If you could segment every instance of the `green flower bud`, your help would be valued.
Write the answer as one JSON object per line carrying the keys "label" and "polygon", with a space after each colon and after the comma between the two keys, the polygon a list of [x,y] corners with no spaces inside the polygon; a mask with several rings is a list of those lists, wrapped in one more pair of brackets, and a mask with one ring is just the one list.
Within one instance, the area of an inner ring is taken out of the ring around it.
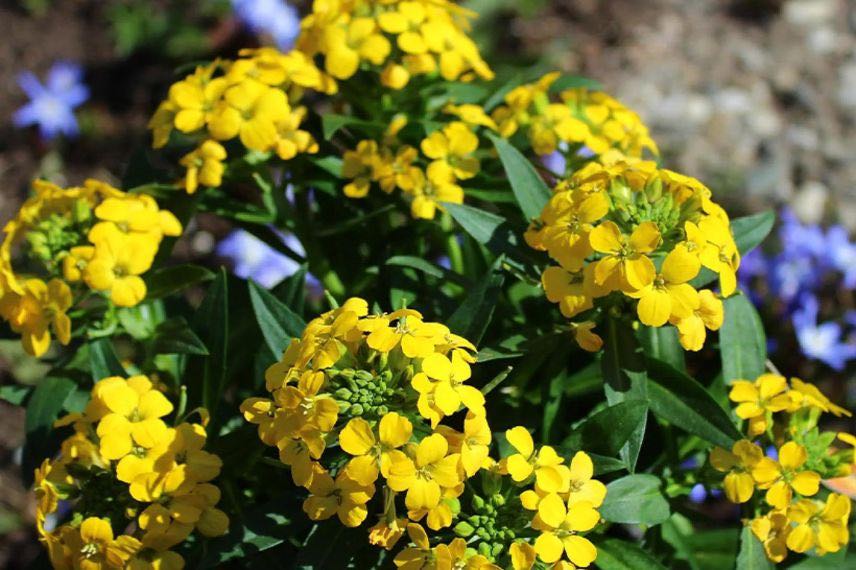
{"label": "green flower bud", "polygon": [[486,557],[491,557],[491,548],[489,544],[485,542],[481,542],[478,546],[478,553]]}
{"label": "green flower bud", "polygon": [[456,535],[463,538],[467,538],[475,532],[475,528],[466,521],[461,521],[454,527],[454,531]]}
{"label": "green flower bud", "polygon": [[357,403],[351,406],[349,411],[351,416],[361,416],[365,412],[364,408],[361,404]]}
{"label": "green flower bud", "polygon": [[474,495],[471,502],[472,507],[475,511],[480,512],[484,507],[486,503],[484,499],[478,495]]}

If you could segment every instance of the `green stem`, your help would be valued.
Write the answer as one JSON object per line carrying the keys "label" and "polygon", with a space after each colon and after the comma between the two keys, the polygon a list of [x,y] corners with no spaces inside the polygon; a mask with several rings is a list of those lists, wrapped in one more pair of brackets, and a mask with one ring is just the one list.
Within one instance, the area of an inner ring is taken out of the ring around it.
{"label": "green stem", "polygon": [[446,235],[446,246],[447,254],[450,260],[451,269],[457,273],[463,275],[464,267],[462,251],[453,227],[452,218],[448,213],[444,213],[441,222],[442,228]]}

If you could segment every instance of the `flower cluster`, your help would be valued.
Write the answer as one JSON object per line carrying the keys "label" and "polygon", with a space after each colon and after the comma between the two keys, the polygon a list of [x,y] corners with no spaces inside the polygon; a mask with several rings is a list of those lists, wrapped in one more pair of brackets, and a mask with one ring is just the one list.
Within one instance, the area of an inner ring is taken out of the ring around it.
{"label": "flower cluster", "polygon": [[355,149],[346,151],[343,158],[342,176],[351,180],[344,188],[345,195],[351,198],[364,198],[374,184],[387,194],[399,189],[411,200],[411,213],[414,218],[433,219],[441,202],[462,203],[465,194],[458,182],[472,178],[480,171],[480,162],[474,155],[479,146],[479,139],[473,127],[462,121],[453,121],[426,136],[416,147],[402,142],[397,135],[406,124],[406,119],[400,116],[393,119],[380,143],[370,139],[360,141]]}
{"label": "flower cluster", "polygon": [[560,101],[551,101],[551,89],[561,74],[553,72],[545,75],[535,82],[518,86],[505,95],[503,104],[492,111],[491,116],[502,136],[509,137],[520,131],[524,132],[535,154],[542,156],[551,154],[564,145],[567,157],[575,157],[584,147],[590,155],[601,155],[613,148],[628,157],[641,158],[646,149],[656,155],[658,149],[638,115],[604,92],[591,90],[583,87],[566,89],[559,94]]}
{"label": "flower cluster", "polygon": [[354,76],[362,68],[380,73],[381,84],[392,89],[402,89],[416,76],[439,76],[448,81],[467,81],[477,77],[491,80],[494,74],[480,56],[477,46],[467,35],[468,19],[475,15],[446,0],[391,0],[339,1],[329,2],[315,0],[311,13],[304,18],[296,47],[311,57],[322,55],[326,72],[340,80],[346,80]]}
{"label": "flower cluster", "polygon": [[134,306],[145,298],[147,287],[140,276],[150,268],[164,236],[178,236],[182,230],[181,225],[171,212],[159,209],[154,199],[147,195],[125,193],[102,182],[89,180],[81,187],[62,188],[44,181],[33,182],[34,195],[23,204],[16,216],[4,228],[5,237],[0,248],[0,314],[22,338],[23,345],[30,354],[39,356],[47,350],[51,339],[51,329],[62,344],[67,344],[71,336],[71,322],[66,312],[89,291],[99,293],[117,306]]}
{"label": "flower cluster", "polygon": [[[220,489],[210,482],[220,473],[221,459],[205,450],[206,432],[202,425],[183,421],[170,428],[163,419],[173,412],[173,405],[148,377],[139,375],[128,378],[110,377],[96,383],[84,412],[71,414],[57,421],[57,427],[73,425],[75,432],[62,443],[60,455],[55,459],[46,459],[36,472],[37,524],[41,540],[47,547],[54,568],[183,568],[183,558],[171,549],[182,542],[195,530],[205,537],[224,535],[229,525],[228,517],[216,507],[220,497]],[[47,516],[57,517],[60,500],[71,502],[70,517],[51,530],[46,523]]]}
{"label": "flower cluster", "polygon": [[740,256],[732,235],[728,216],[711,198],[711,192],[697,180],[657,167],[653,163],[621,161],[610,165],[592,163],[557,185],[540,218],[532,221],[524,237],[531,247],[545,251],[558,265],[548,267],[542,274],[542,281],[548,300],[559,304],[562,314],[570,320],[581,315],[581,322],[572,323],[578,342],[587,350],[598,350],[602,342],[591,330],[599,312],[631,302],[640,321],[648,326],[659,327],[671,322],[678,329],[682,346],[688,350],[700,350],[706,337],[706,329],[717,330],[723,321],[722,301],[709,289],[697,290],[691,283],[704,268],[718,274],[721,294],[726,297],[734,292]]}
{"label": "flower cluster", "polygon": [[[819,416],[826,412],[839,416],[851,414],[828,400],[816,387],[797,378],[788,379],[768,372],[754,381],[738,380],[733,383],[729,396],[736,404],[735,413],[745,424],[747,439],[738,440],[730,450],[717,447],[711,451],[709,461],[714,469],[725,474],[722,484],[726,497],[732,502],[742,504],[749,503],[753,510],[750,528],[763,544],[770,561],[781,562],[789,551],[804,553],[814,548],[819,555],[840,550],[849,541],[848,522],[850,511],[850,498],[832,492],[822,501],[818,499],[821,479],[850,474],[853,450],[830,453],[829,449],[836,436],[835,432],[819,432],[817,425]],[[850,434],[839,434],[839,438],[848,443],[856,441]],[[771,445],[766,455],[762,445]]]}
{"label": "flower cluster", "polygon": [[166,100],[161,103],[148,125],[153,133],[153,147],[158,148],[165,146],[174,130],[191,138],[198,146],[179,161],[187,171],[182,184],[188,193],[194,193],[199,186],[216,187],[222,183],[228,153],[225,144],[236,139],[246,151],[276,154],[281,160],[290,160],[300,153],[315,153],[319,147],[312,135],[301,128],[307,109],[298,104],[306,88],[328,93],[336,90],[335,82],[318,70],[309,57],[299,51],[282,53],[272,48],[262,48],[255,50],[242,50],[240,59],[232,61],[219,60],[197,68],[193,73],[171,86]]}
{"label": "flower cluster", "polygon": [[[380,477],[385,497],[381,525],[396,522],[396,494],[402,494],[408,517],[415,522],[426,518],[429,528],[450,526],[456,497],[463,491],[463,483],[483,466],[491,436],[485,419],[484,398],[480,391],[466,382],[470,378],[474,347],[439,323],[425,322],[417,311],[403,309],[389,314],[369,315],[367,302],[354,298],[309,323],[301,339],[294,339],[281,360],[266,372],[266,385],[273,399],[252,398],[241,404],[245,419],[258,425],[261,441],[279,449],[281,461],[290,466],[294,483],[311,491],[303,507],[313,521],[337,516],[345,526],[359,526],[368,516],[367,504],[374,495]],[[438,424],[463,408],[468,410],[464,434]],[[343,453],[324,452],[336,442]]]}
{"label": "flower cluster", "polygon": [[825,229],[816,224],[803,224],[789,208],[780,213],[781,224],[778,231],[778,251],[768,254],[760,249],[753,250],[746,258],[738,275],[742,287],[759,307],[767,310],[773,318],[791,320],[800,349],[806,357],[820,361],[836,370],[843,370],[847,363],[856,359],[856,345],[852,337],[856,313],[848,311],[842,320],[825,320],[821,322],[821,300],[848,294],[856,288],[856,246],[843,226],[835,225]]}
{"label": "flower cluster", "polygon": [[[600,521],[595,509],[604,500],[605,486],[593,480],[591,459],[579,452],[570,465],[548,446],[536,451],[530,434],[522,426],[509,431],[507,437],[518,453],[498,463],[488,457],[493,436],[487,422],[484,395],[469,383],[475,347],[440,323],[425,322],[418,312],[406,308],[387,314],[369,314],[365,300],[353,298],[309,323],[300,339],[293,339],[280,361],[268,369],[265,382],[272,398],[249,398],[241,406],[245,419],[257,425],[260,439],[269,446],[277,446],[281,463],[289,466],[294,483],[309,490],[302,508],[313,521],[337,517],[345,527],[360,527],[376,505],[379,520],[369,531],[369,542],[391,550],[406,531],[412,543],[395,557],[396,566],[442,568],[445,560],[475,568],[499,568],[494,563],[524,548],[531,554],[528,569],[537,555],[552,564],[561,558],[563,548],[574,563],[583,567],[595,559],[594,547],[576,533],[589,530]],[[505,501],[504,476],[510,476],[510,486],[533,486],[512,502]],[[465,410],[460,432],[446,422]],[[470,494],[471,515],[461,506],[463,493]],[[527,517],[520,504],[538,513]],[[472,492],[480,479],[484,493]],[[425,527],[438,534],[429,540]],[[539,536],[533,547],[524,541]]]}

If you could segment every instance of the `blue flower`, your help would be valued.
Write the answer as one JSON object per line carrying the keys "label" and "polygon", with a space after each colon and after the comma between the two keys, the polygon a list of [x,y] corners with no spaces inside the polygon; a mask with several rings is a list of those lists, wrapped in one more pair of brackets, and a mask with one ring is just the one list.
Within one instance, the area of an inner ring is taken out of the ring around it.
{"label": "blue flower", "polygon": [[291,48],[300,32],[300,18],[297,9],[282,0],[232,0],[233,7],[239,19],[254,33],[265,33],[270,35],[279,49],[286,50]]}
{"label": "blue flower", "polygon": [[818,282],[818,270],[813,258],[800,251],[795,251],[786,250],[770,260],[769,270],[770,286],[774,294],[780,299],[789,303],[799,296],[803,292],[812,290]]}
{"label": "blue flower", "polygon": [[826,236],[827,244],[826,248],[829,265],[843,274],[843,280],[844,286],[850,289],[856,288],[856,244],[851,242],[847,231],[844,227],[839,225],[828,228]]}
{"label": "blue flower", "polygon": [[[233,263],[235,275],[247,279],[252,279],[268,289],[272,287],[287,277],[292,275],[299,269],[299,264],[292,259],[278,252],[251,234],[243,230],[234,230],[218,244],[216,251],[219,256],[229,259]],[[300,255],[304,254],[303,247],[294,236],[289,234],[280,236],[284,244]],[[315,297],[321,294],[320,283],[312,276],[307,274],[307,285]]]}
{"label": "blue flower", "polygon": [[819,304],[816,298],[810,294],[805,294],[800,297],[800,306],[793,313],[792,320],[802,352],[806,356],[823,362],[832,368],[839,371],[843,369],[848,361],[856,357],[856,345],[841,341],[843,333],[842,327],[836,322],[817,323]]}
{"label": "blue flower", "polygon": [[778,234],[782,244],[782,249],[794,256],[800,256],[809,257],[817,261],[825,260],[827,251],[826,237],[820,225],[803,225],[790,208],[783,208],[780,214],[781,224]]}
{"label": "blue flower", "polygon": [[82,82],[83,71],[81,67],[71,62],[56,62],[49,71],[46,84],[42,84],[32,72],[23,72],[18,77],[18,84],[31,100],[14,113],[12,120],[15,126],[22,127],[37,125],[43,139],[50,140],[61,134],[70,137],[77,136],[79,129],[73,110],[89,99],[89,89]]}

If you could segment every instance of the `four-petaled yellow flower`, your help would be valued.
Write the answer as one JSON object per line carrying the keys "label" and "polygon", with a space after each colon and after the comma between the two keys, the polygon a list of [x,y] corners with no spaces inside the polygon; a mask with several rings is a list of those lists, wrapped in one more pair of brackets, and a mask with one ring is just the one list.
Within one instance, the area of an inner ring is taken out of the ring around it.
{"label": "four-petaled yellow flower", "polygon": [[628,238],[614,222],[606,221],[592,230],[589,239],[594,250],[605,255],[595,265],[595,280],[598,285],[603,285],[613,290],[620,290],[626,292],[635,292],[653,283],[656,272],[653,262],[646,254],[651,253],[656,249],[662,239],[659,230],[654,222],[643,222],[636,227]]}
{"label": "four-petaled yellow flower", "polygon": [[710,453],[710,464],[719,471],[727,473],[724,479],[724,488],[727,498],[734,503],[745,503],[752,497],[755,487],[755,481],[751,472],[763,458],[763,452],[761,448],[753,443],[744,439],[736,442],[730,451],[716,446]]}
{"label": "four-petaled yellow flower", "polygon": [[378,424],[378,437],[376,437],[371,425],[363,418],[355,418],[349,421],[339,435],[339,442],[342,450],[355,457],[346,464],[345,471],[349,476],[360,484],[367,485],[374,483],[380,474],[388,478],[391,464],[397,459],[402,461],[403,452],[398,449],[408,443],[412,435],[413,427],[408,419],[395,412],[390,412],[383,417]]}
{"label": "four-petaled yellow flower", "polygon": [[517,452],[504,460],[507,471],[515,482],[522,482],[529,478],[534,472],[536,479],[536,485],[545,492],[556,492],[560,490],[566,480],[563,471],[563,460],[551,446],[542,446],[536,454],[533,440],[530,433],[523,426],[517,426],[506,431],[506,439]]}
{"label": "four-petaled yellow flower", "polygon": [[807,453],[804,447],[790,440],[778,449],[778,461],[768,457],[762,458],[752,469],[752,475],[758,484],[759,488],[767,489],[766,500],[770,505],[777,509],[786,509],[791,502],[794,491],[805,497],[814,496],[818,491],[821,478],[819,474],[803,468],[807,458]]}
{"label": "four-petaled yellow flower", "polygon": [[443,436],[435,433],[424,438],[417,446],[412,458],[402,454],[394,456],[389,467],[388,484],[393,491],[400,492],[406,491],[405,504],[409,510],[432,509],[440,503],[443,490],[455,487],[461,483],[464,475],[460,460],[460,454],[448,454],[448,443]]}
{"label": "four-petaled yellow flower", "polygon": [[303,503],[303,509],[312,520],[325,520],[337,515],[342,524],[348,527],[355,527],[360,525],[365,519],[367,515],[366,505],[374,494],[375,489],[373,485],[362,485],[348,477],[346,473],[342,472],[334,480],[328,472],[322,471],[313,475],[312,482],[309,487],[310,495]]}
{"label": "four-petaled yellow flower", "polygon": [[760,376],[753,382],[745,380],[737,380],[733,382],[729,395],[730,399],[738,404],[735,410],[736,416],[749,422],[748,432],[750,436],[760,435],[769,429],[771,413],[780,412],[789,408],[792,404],[793,400],[788,391],[787,379],[777,374],[767,373]]}

